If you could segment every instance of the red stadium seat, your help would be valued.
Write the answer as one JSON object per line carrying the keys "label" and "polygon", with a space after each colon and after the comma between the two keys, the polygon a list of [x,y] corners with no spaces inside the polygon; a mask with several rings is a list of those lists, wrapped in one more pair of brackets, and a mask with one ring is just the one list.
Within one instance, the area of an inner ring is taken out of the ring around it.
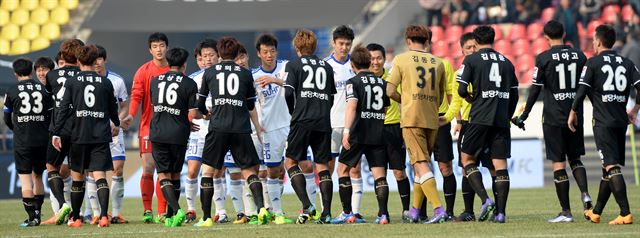
{"label": "red stadium seat", "polygon": [[449,53],[448,43],[445,41],[441,40],[434,43],[432,47],[432,52],[435,56],[442,57],[447,57]]}
{"label": "red stadium seat", "polygon": [[439,26],[432,26],[429,28],[432,34],[432,42],[436,42],[443,39],[443,34],[444,30]]}
{"label": "red stadium seat", "polygon": [[458,40],[458,42],[451,42],[450,46],[449,53],[452,57],[459,57],[463,56],[462,50],[460,45]]}
{"label": "red stadium seat", "polygon": [[515,66],[517,71],[520,72],[524,72],[528,71],[533,68],[534,68],[534,57],[528,54],[524,54],[526,55],[522,55],[517,58]]}
{"label": "red stadium seat", "polygon": [[518,39],[521,39],[526,38],[527,33],[526,32],[526,26],[522,24],[513,24],[510,28],[509,30],[508,39],[512,41],[514,41]]}
{"label": "red stadium seat", "polygon": [[478,27],[478,25],[469,25],[465,27],[463,32],[465,33],[468,32],[472,32],[474,29]]}
{"label": "red stadium seat", "polygon": [[587,33],[585,29],[582,24],[577,24],[578,33],[580,38],[584,38],[587,37]]}
{"label": "red stadium seat", "polygon": [[628,22],[632,20],[633,15],[635,14],[631,6],[631,5],[628,4],[623,7],[621,12],[622,18],[624,22]]}
{"label": "red stadium seat", "polygon": [[587,26],[587,36],[588,38],[592,38],[594,34],[596,27],[603,24],[604,23],[598,20],[592,20]]}
{"label": "red stadium seat", "polygon": [[463,33],[463,28],[460,26],[456,26],[451,26],[446,29],[445,34],[445,35],[447,42],[454,42],[458,41]]}
{"label": "red stadium seat", "polygon": [[528,40],[526,39],[517,39],[512,45],[512,53],[519,56],[524,54],[530,52],[530,45]]}
{"label": "red stadium seat", "polygon": [[494,42],[494,49],[499,52],[506,55],[510,55],[512,51],[511,50],[511,46],[510,41],[506,40],[499,40]]}
{"label": "red stadium seat", "polygon": [[494,40],[499,40],[503,39],[503,31],[501,26],[499,25],[493,24],[495,25],[491,25],[494,30],[495,34]]}
{"label": "red stadium seat", "polygon": [[525,85],[531,85],[532,83],[533,74],[535,70],[533,68],[526,71],[521,74],[520,75],[518,79],[519,83]]}
{"label": "red stadium seat", "polygon": [[548,7],[543,10],[541,14],[541,20],[544,24],[545,23],[549,21],[552,20],[553,17],[555,13],[555,9],[551,7]]}
{"label": "red stadium seat", "polygon": [[589,58],[593,57],[593,52],[591,51],[584,51],[585,56],[589,59]]}
{"label": "red stadium seat", "polygon": [[543,25],[539,23],[532,23],[528,25],[527,29],[527,33],[528,37],[530,40],[534,40],[538,38],[542,35],[543,31]]}
{"label": "red stadium seat", "polygon": [[[606,10],[609,9],[613,9],[608,7],[612,7],[614,5],[610,5],[610,6],[605,7],[605,11],[604,9],[601,16],[601,20],[604,22],[609,23],[615,23],[619,14],[620,14],[619,7],[617,11],[615,10]],[[617,7],[619,6],[614,6]]]}
{"label": "red stadium seat", "polygon": [[536,56],[537,55],[549,49],[549,46],[547,40],[543,38],[539,38],[535,40],[534,39],[532,46],[533,52]]}

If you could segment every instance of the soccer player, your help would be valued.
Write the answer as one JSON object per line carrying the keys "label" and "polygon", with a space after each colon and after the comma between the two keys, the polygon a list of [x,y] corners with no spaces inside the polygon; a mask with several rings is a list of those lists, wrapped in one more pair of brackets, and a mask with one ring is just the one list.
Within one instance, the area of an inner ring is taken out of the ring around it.
{"label": "soccer player", "polygon": [[174,48],[167,51],[166,58],[170,68],[169,72],[153,78],[150,84],[151,100],[154,110],[150,128],[150,139],[153,144],[152,152],[163,194],[169,204],[164,225],[167,227],[181,226],[186,218],[186,214],[179,206],[180,188],[180,175],[183,166],[191,128],[190,118],[197,118],[197,84],[191,79],[184,75],[188,53],[184,48]]}
{"label": "soccer player", "polygon": [[287,141],[285,165],[293,188],[303,206],[303,209],[296,222],[303,223],[316,216],[316,208],[312,205],[307,192],[306,180],[298,164],[307,162],[307,148],[311,146],[320,179],[320,188],[322,192],[323,208],[321,223],[329,223],[330,208],[333,192],[333,184],[331,180],[330,164],[331,160],[331,116],[330,111],[333,104],[333,95],[337,93],[334,78],[334,71],[330,65],[316,56],[317,39],[314,33],[306,29],[302,29],[297,32],[293,40],[293,44],[299,58],[289,61],[284,69],[287,75],[285,86],[285,95],[289,111],[292,115],[290,130]]}
{"label": "soccer player", "polygon": [[577,88],[578,69],[582,69],[587,59],[581,51],[563,44],[564,28],[560,22],[553,20],[546,23],[544,27],[544,34],[551,48],[537,56],[535,72],[533,76],[533,81],[524,111],[514,122],[523,126],[543,87],[545,91],[544,104],[543,119],[543,129],[545,144],[546,156],[552,163],[556,192],[562,211],[555,217],[547,221],[551,223],[574,221],[570,208],[569,195],[569,182],[565,162],[568,160],[575,179],[581,192],[585,211],[591,209],[591,199],[588,193],[586,171],[579,157],[585,154],[584,142],[582,108],[577,111],[579,124],[575,133],[570,131],[565,125]]}
{"label": "soccer player", "polygon": [[[401,113],[401,124],[403,136],[410,158],[410,162],[414,169],[415,174],[414,189],[414,202],[410,212],[411,220],[416,223],[419,219],[419,212],[417,208],[421,206],[425,195],[434,209],[434,214],[427,224],[443,223],[446,215],[441,203],[436,187],[435,179],[429,167],[430,157],[434,147],[437,134],[438,124],[437,112],[439,106],[444,98],[446,83],[442,61],[425,51],[425,46],[429,37],[429,31],[425,26],[409,25],[405,31],[405,41],[410,51],[396,56],[393,63],[386,91],[390,98],[402,104]],[[401,93],[396,89],[401,86]]]}
{"label": "soccer player", "polygon": [[[191,133],[186,154],[187,165],[188,171],[185,186],[185,195],[188,207],[186,223],[190,223],[197,220],[195,203],[198,190],[198,175],[200,172],[202,156],[207,130],[204,129],[208,127],[208,120],[200,119],[193,119],[191,123],[198,125],[200,130]],[[195,81],[199,89],[202,84],[202,76],[206,68],[218,63],[218,55],[216,47],[217,41],[213,39],[203,39],[196,47],[195,52],[200,70],[193,73],[188,77]],[[206,165],[202,170],[203,173],[214,174],[214,169]],[[209,97],[206,106],[211,108],[211,102]]]}
{"label": "soccer player", "polygon": [[[459,84],[458,92],[460,96],[471,102],[470,120],[467,130],[461,140],[461,157],[466,175],[473,189],[480,197],[483,202],[479,220],[484,222],[493,210],[498,210],[493,222],[504,223],[506,219],[505,214],[510,182],[507,167],[507,160],[510,156],[510,148],[511,142],[509,124],[510,119],[515,111],[518,99],[518,83],[512,63],[504,56],[492,48],[496,32],[489,26],[480,26],[473,31],[478,50],[465,58],[457,76]],[[496,171],[496,202],[489,198],[482,182],[482,176],[476,165],[477,158],[475,155],[489,147],[493,164]],[[472,85],[474,91],[470,95],[467,86]]]}
{"label": "soccer player", "polygon": [[58,150],[62,148],[60,133],[66,121],[72,121],[74,126],[71,135],[72,140],[70,165],[73,182],[71,191],[72,209],[72,215],[68,225],[72,227],[82,227],[82,219],[80,209],[84,198],[85,172],[91,172],[96,180],[98,197],[101,208],[99,226],[104,227],[109,226],[107,215],[109,200],[109,188],[106,178],[106,171],[114,170],[110,152],[109,143],[112,139],[112,135],[117,135],[120,122],[117,110],[117,104],[113,91],[113,87],[110,81],[93,71],[93,66],[98,56],[98,51],[95,45],[81,47],[77,52],[77,57],[81,71],[75,76],[68,79],[65,84],[60,110],[55,119],[52,141],[53,146]]}
{"label": "soccer player", "polygon": [[630,224],[634,221],[630,211],[627,195],[626,186],[621,169],[625,164],[625,147],[627,124],[635,122],[640,108],[640,97],[636,97],[635,106],[627,114],[626,107],[631,87],[635,87],[636,91],[640,95],[640,73],[630,60],[619,55],[611,49],[614,44],[616,37],[615,31],[611,26],[601,25],[596,28],[593,40],[593,47],[597,55],[587,61],[582,71],[578,90],[567,122],[570,129],[574,133],[579,130],[580,121],[578,114],[584,98],[588,96],[594,108],[593,117],[593,128],[596,145],[601,158],[603,174],[596,203],[593,209],[584,212],[584,217],[594,223],[600,222],[602,212],[611,194],[613,195],[620,208],[619,216],[608,223],[614,225]]}
{"label": "soccer player", "polygon": [[[163,33],[155,32],[148,37],[148,49],[153,59],[139,67],[134,76],[130,102],[129,113],[122,121],[124,130],[128,129],[141,106],[142,110],[139,129],[139,138],[140,152],[142,159],[143,173],[141,177],[140,186],[141,195],[144,207],[143,222],[148,223],[153,223],[152,201],[154,192],[154,186],[153,175],[155,170],[155,166],[152,154],[152,145],[149,140],[149,127],[152,115],[152,109],[150,101],[150,89],[149,84],[152,78],[167,72],[169,69],[165,56],[169,42],[167,36]],[[158,200],[158,216],[156,220],[157,223],[163,223],[164,215],[166,208],[166,202],[162,194],[160,185],[158,180],[155,185],[156,193]]]}
{"label": "soccer player", "polygon": [[[254,110],[256,94],[251,73],[237,64],[233,60],[237,57],[240,44],[234,37],[224,37],[218,41],[218,52],[222,59],[220,63],[208,68],[203,76],[203,83],[199,94],[200,98],[198,104],[200,110],[205,116],[209,112],[205,104],[206,97],[211,92],[213,104],[211,119],[203,153],[203,163],[220,170],[222,168],[227,151],[231,150],[235,164],[240,168],[243,175],[250,187],[255,204],[259,211],[258,218],[260,224],[266,224],[269,214],[265,207],[262,195],[263,189],[257,174],[257,168],[260,163],[250,134],[251,132],[249,111]],[[213,196],[213,177],[202,177],[201,184],[201,195],[204,214],[199,222],[211,222],[211,200]],[[261,129],[258,122],[255,126],[261,138]]]}
{"label": "soccer player", "polygon": [[34,63],[33,69],[36,74],[37,80],[43,85],[47,84],[46,83],[46,76],[49,71],[54,70],[55,66],[54,62],[48,57],[39,57]]}
{"label": "soccer player", "polygon": [[389,190],[386,178],[386,167],[388,160],[383,133],[369,133],[373,131],[383,131],[385,111],[389,104],[389,98],[385,95],[386,82],[369,71],[371,58],[368,50],[361,46],[356,46],[351,55],[351,66],[357,74],[347,82],[345,88],[347,103],[345,114],[345,125],[342,142],[343,146],[340,155],[337,170],[339,178],[339,193],[343,209],[342,214],[330,221],[334,224],[353,223],[357,221],[352,209],[352,186],[349,172],[360,160],[364,154],[369,163],[375,182],[375,192],[379,209],[376,224],[389,224],[389,216],[387,207]]}
{"label": "soccer player", "polygon": [[[333,51],[330,56],[324,59],[333,69],[334,73],[334,77],[337,93],[331,109],[331,125],[332,129],[331,140],[331,146],[332,160],[330,166],[332,172],[335,160],[340,153],[344,128],[345,112],[347,101],[345,97],[345,86],[349,79],[355,76],[351,66],[349,53],[351,50],[353,40],[355,36],[353,30],[347,26],[341,25],[336,28],[332,33],[332,39],[331,44]],[[357,166],[353,167],[351,172],[352,186],[353,193],[351,198],[353,211],[355,215],[357,224],[365,222],[364,218],[360,215],[360,208],[363,192],[362,188],[363,184],[361,173],[360,163],[358,162]],[[324,217],[329,214],[323,214]]]}
{"label": "soccer player", "polygon": [[[400,126],[400,114],[398,102],[390,100],[390,104],[386,111],[383,132],[383,138],[386,142],[387,146],[386,148],[389,168],[393,171],[397,184],[402,206],[402,218],[403,222],[409,222],[410,196],[410,184],[405,171],[406,165],[406,152],[402,136],[402,130]],[[386,50],[379,44],[372,43],[366,46],[369,51],[371,59],[371,64],[370,71],[384,80],[388,80],[389,72],[383,67],[386,60]]]}
{"label": "soccer player", "polygon": [[64,67],[65,63],[65,61],[63,57],[62,56],[62,51],[59,51],[56,55],[55,59],[54,59],[57,66],[57,68],[61,68]]}
{"label": "soccer player", "polygon": [[[63,177],[61,174],[61,166],[66,158],[69,154],[71,136],[73,124],[73,120],[68,120],[63,123],[60,131],[58,131],[62,145],[59,150],[53,147],[52,143],[48,143],[47,156],[47,169],[48,173],[47,178],[49,188],[56,200],[59,208],[55,213],[56,217],[55,224],[61,225],[71,210],[70,204],[67,204],[64,193]],[[63,42],[60,47],[61,57],[65,62],[64,66],[49,72],[46,77],[45,90],[53,96],[55,102],[53,111],[51,124],[48,131],[53,134],[54,124],[54,120],[62,109],[61,105],[62,97],[65,92],[64,86],[67,79],[74,78],[80,70],[77,65],[77,59],[76,54],[79,48],[85,45],[83,42],[77,39],[71,39]]]}
{"label": "soccer player", "polygon": [[51,98],[47,96],[44,86],[37,81],[31,78],[32,63],[29,59],[19,58],[12,63],[14,72],[18,80],[17,84],[9,88],[5,96],[4,109],[4,121],[8,128],[14,132],[14,145],[15,168],[19,175],[20,182],[22,186],[22,202],[29,217],[19,226],[24,227],[41,225],[41,210],[44,199],[44,186],[41,175],[46,168],[46,150],[48,139],[46,134],[41,132],[47,130],[50,123],[50,110],[52,106]]}

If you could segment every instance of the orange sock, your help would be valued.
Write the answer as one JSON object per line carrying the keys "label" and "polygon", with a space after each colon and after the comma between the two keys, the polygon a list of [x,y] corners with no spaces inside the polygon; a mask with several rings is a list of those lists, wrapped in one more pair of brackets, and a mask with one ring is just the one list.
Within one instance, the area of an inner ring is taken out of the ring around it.
{"label": "orange sock", "polygon": [[162,191],[159,180],[156,180],[156,185],[155,190],[156,188],[156,194],[158,201],[158,214],[162,214],[166,213],[167,203],[162,192]]}
{"label": "orange sock", "polygon": [[152,210],[152,202],[154,191],[153,175],[149,174],[142,174],[142,176],[140,182],[140,188],[143,204],[145,211],[148,210]]}

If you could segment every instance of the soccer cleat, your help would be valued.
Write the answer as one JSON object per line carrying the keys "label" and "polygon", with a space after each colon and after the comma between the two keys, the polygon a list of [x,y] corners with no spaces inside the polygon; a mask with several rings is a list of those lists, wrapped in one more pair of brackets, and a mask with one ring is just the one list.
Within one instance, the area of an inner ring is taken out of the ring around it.
{"label": "soccer cleat", "polygon": [[214,223],[212,218],[207,218],[209,219],[204,220],[201,218],[198,222],[193,225],[195,227],[211,227],[215,224]]}
{"label": "soccer cleat", "polygon": [[315,223],[318,224],[332,224],[332,220],[331,215],[327,215],[329,216],[322,216],[318,219],[317,219]]}
{"label": "soccer cleat", "polygon": [[41,224],[46,225],[52,225],[56,224],[57,217],[58,216],[54,215],[47,220],[42,222]]}
{"label": "soccer cleat", "polygon": [[627,214],[629,215],[623,216],[619,215],[618,217],[608,223],[608,224],[613,225],[619,225],[632,224],[633,222],[633,218],[631,214]]}
{"label": "soccer cleat", "polygon": [[37,226],[39,225],[39,221],[37,219],[31,220],[26,219],[26,220],[22,221],[24,222],[19,225],[21,227],[28,227]]}
{"label": "soccer cleat", "polygon": [[213,218],[213,222],[216,223],[217,223],[219,218],[219,214],[215,214]]}
{"label": "soccer cleat", "polygon": [[355,219],[355,223],[365,223],[366,221],[361,214],[357,213],[354,214]]}
{"label": "soccer cleat", "polygon": [[122,214],[117,215],[119,216],[115,216],[110,219],[110,223],[113,224],[125,224],[129,223],[128,220],[124,219],[122,215]]}
{"label": "soccer cleat", "polygon": [[548,220],[549,223],[560,223],[573,222],[574,220],[571,213],[568,211],[564,211],[560,213],[559,212],[558,216]]}
{"label": "soccer cleat", "polygon": [[271,219],[272,215],[267,209],[263,207],[264,208],[260,208],[258,216],[258,224],[263,225],[267,224]]}
{"label": "soccer cleat", "polygon": [[502,213],[498,213],[494,218],[493,222],[496,223],[505,223],[506,221],[506,216]]}
{"label": "soccer cleat", "polygon": [[111,224],[109,224],[109,219],[105,216],[104,216],[99,220],[98,225],[98,227],[107,227]]}
{"label": "soccer cleat", "polygon": [[402,213],[402,223],[411,223],[410,213],[409,210],[404,210]]}
{"label": "soccer cleat", "polygon": [[197,220],[196,213],[194,210],[189,210],[186,214],[186,218],[185,223],[189,223],[193,222]]}
{"label": "soccer cleat", "polygon": [[164,226],[167,227],[172,227],[173,225],[173,219],[171,218],[165,218],[164,221]]}
{"label": "soccer cleat", "polygon": [[593,213],[593,210],[591,209],[589,210],[587,210],[583,213],[586,220],[591,221],[593,223],[600,223],[601,216],[598,214]]}
{"label": "soccer cleat", "polygon": [[182,209],[178,209],[178,210],[174,216],[172,218],[172,227],[180,227],[186,219],[186,214]]}
{"label": "soccer cleat", "polygon": [[239,213],[237,216],[236,220],[232,223],[235,224],[243,224],[248,223],[248,219],[246,215],[242,213]]}
{"label": "soccer cleat", "polygon": [[90,223],[93,219],[92,215],[90,214],[86,214],[83,218],[83,223]]}
{"label": "soccer cleat", "polygon": [[257,215],[251,215],[250,217],[249,215],[249,220],[248,224],[253,225],[259,225],[259,220]]}
{"label": "soccer cleat", "polygon": [[293,223],[293,220],[289,219],[284,216],[284,214],[275,214],[275,216],[274,223],[278,225],[286,224],[290,224]]}
{"label": "soccer cleat", "polygon": [[60,209],[59,208],[56,220],[56,225],[60,225],[64,223],[65,217],[70,213],[71,209],[71,207],[66,203],[64,203]]}
{"label": "soccer cleat", "polygon": [[418,223],[420,220],[420,210],[416,208],[411,207],[410,211],[409,209],[409,214],[410,222],[413,223]]}
{"label": "soccer cleat", "polygon": [[442,207],[437,207],[439,208],[434,209],[434,214],[431,219],[424,223],[427,224],[435,224],[444,223],[446,218],[447,214]]}
{"label": "soccer cleat", "polygon": [[93,217],[89,223],[91,225],[97,225],[100,219],[100,217],[96,216],[94,217]]}
{"label": "soccer cleat", "polygon": [[445,217],[445,222],[449,222],[456,221],[456,217],[452,214],[447,213]]}
{"label": "soccer cleat", "polygon": [[494,211],[495,207],[495,204],[489,197],[483,204],[481,208],[480,216],[479,217],[479,221],[486,221],[489,215]]}
{"label": "soccer cleat", "polygon": [[74,219],[76,220],[70,219],[67,224],[69,226],[67,227],[78,228],[82,227],[83,223],[82,225],[82,219]]}
{"label": "soccer cleat", "polygon": [[306,209],[303,209],[296,221],[297,224],[303,224],[315,217],[319,212],[318,213],[313,205]]}
{"label": "soccer cleat", "polygon": [[164,223],[166,218],[166,214],[158,214],[155,219],[154,222],[157,224],[162,224]]}
{"label": "soccer cleat", "polygon": [[146,224],[153,223],[153,212],[150,210],[146,210],[143,215],[143,223],[148,223]]}
{"label": "soccer cleat", "polygon": [[582,193],[582,199],[584,210],[589,210],[593,208],[592,204],[592,200],[590,196],[586,193]]}
{"label": "soccer cleat", "polygon": [[475,221],[476,221],[476,217],[475,217],[474,213],[467,212],[463,212],[457,217],[456,221],[462,222]]}
{"label": "soccer cleat", "polygon": [[218,223],[228,223],[229,221],[227,214],[220,214],[215,216],[219,217],[218,218],[217,221],[214,222]]}
{"label": "soccer cleat", "polygon": [[384,225],[385,224],[389,224],[389,220],[387,216],[387,215],[384,214],[376,218],[375,223],[378,224]]}
{"label": "soccer cleat", "polygon": [[354,214],[351,212],[347,214],[348,213],[341,212],[341,214],[337,217],[331,220],[331,224],[339,224],[350,223],[354,223],[356,222],[356,218]]}

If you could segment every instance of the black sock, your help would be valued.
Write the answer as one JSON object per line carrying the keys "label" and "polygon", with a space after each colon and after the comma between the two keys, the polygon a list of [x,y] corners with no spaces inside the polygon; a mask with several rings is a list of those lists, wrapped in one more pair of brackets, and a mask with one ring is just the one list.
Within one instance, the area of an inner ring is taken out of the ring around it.
{"label": "black sock", "polygon": [[173,184],[170,179],[164,179],[160,181],[160,183],[161,189],[167,203],[168,207],[166,211],[166,218],[171,218],[174,214],[180,207],[176,197],[175,196],[175,190]]}
{"label": "black sock", "polygon": [[34,197],[36,204],[36,218],[40,219],[41,217],[42,206],[44,202],[44,195],[35,195]]}
{"label": "black sock", "polygon": [[212,177],[202,177],[201,182],[200,194],[201,204],[203,211],[203,220],[205,220],[212,217],[211,216],[212,199],[214,191],[213,186],[213,181]]}
{"label": "black sock", "polygon": [[320,182],[319,185],[320,189],[323,208],[322,214],[321,215],[322,217],[329,216],[331,213],[331,206],[333,191],[333,183],[331,179],[331,173],[327,170],[323,170],[325,171],[320,171],[318,174]]}
{"label": "black sock", "polygon": [[492,178],[492,192],[494,199],[494,201],[497,200],[497,196],[496,181],[496,176],[491,176]]}
{"label": "black sock", "polygon": [[468,178],[464,175],[462,178],[462,193],[464,204],[464,212],[470,213],[473,214],[474,212],[473,208],[474,206],[475,193],[469,182]]}
{"label": "black sock", "polygon": [[420,210],[420,217],[428,217],[427,210],[427,197],[425,196],[421,205]]}
{"label": "black sock", "polygon": [[35,199],[33,198],[22,198],[24,208],[28,215],[28,220],[30,221],[36,218],[36,210]]}
{"label": "black sock", "polygon": [[496,173],[496,180],[495,185],[496,183],[497,201],[497,208],[496,206],[497,213],[500,213],[505,214],[507,201],[510,187],[510,180],[508,170],[504,169],[506,170],[497,170]]}
{"label": "black sock", "polygon": [[247,178],[247,182],[251,191],[256,208],[259,210],[264,207],[263,190],[262,184],[258,176],[256,175],[252,175]]}
{"label": "black sock", "polygon": [[379,209],[378,216],[384,215],[388,215],[388,207],[389,189],[388,184],[386,180],[386,177],[381,177],[375,180],[375,190],[376,196],[378,203]]}
{"label": "black sock", "polygon": [[570,166],[575,180],[581,193],[588,193],[588,187],[586,171],[582,162],[578,159],[570,161]]}
{"label": "black sock", "polygon": [[80,212],[84,198],[85,194],[85,182],[83,181],[72,181],[71,192],[70,190],[71,201],[72,213],[71,218],[72,216],[73,220],[77,219],[81,219]]}
{"label": "black sock", "polygon": [[174,193],[176,200],[178,204],[178,209],[174,209],[176,214],[179,208],[180,209],[179,203],[181,191],[181,180],[179,179],[177,180],[173,180],[171,181],[174,189]]}
{"label": "black sock", "polygon": [[300,169],[297,165],[288,169],[288,174],[290,179],[291,185],[295,192],[298,198],[301,202],[303,206],[303,209],[308,209],[311,205],[311,203],[307,194],[306,187],[306,181],[304,175]]}
{"label": "black sock", "polygon": [[452,215],[453,213],[455,202],[457,186],[457,182],[455,177],[452,173],[451,175],[444,177],[443,175],[443,190],[444,196],[446,203],[446,210],[447,214]]}
{"label": "black sock", "polygon": [[570,185],[567,173],[565,169],[561,169],[561,170],[554,171],[554,182],[558,199],[562,208],[562,211],[570,211],[569,191]]}
{"label": "black sock", "polygon": [[110,191],[109,186],[106,179],[98,179],[96,182],[97,189],[97,193],[100,206],[100,216],[105,218],[108,214],[109,200]]}
{"label": "black sock", "polygon": [[470,164],[464,167],[469,183],[475,192],[481,198],[482,202],[483,205],[488,198],[489,200],[489,198],[485,189],[482,181],[482,177],[481,173],[475,164]]}
{"label": "black sock", "polygon": [[400,196],[403,211],[408,211],[410,207],[410,191],[411,193],[409,179],[407,178],[402,179],[404,180],[397,180],[398,191]]}
{"label": "black sock", "polygon": [[342,206],[344,214],[349,214],[352,210],[352,187],[351,181],[350,177],[346,176],[348,177],[340,177],[339,180],[339,194],[341,201]]}
{"label": "black sock", "polygon": [[619,206],[620,210],[620,216],[626,216],[630,214],[629,202],[628,201],[626,186],[623,175],[621,171],[620,167],[615,166],[609,170],[609,182],[612,194],[613,194],[615,199]]}
{"label": "black sock", "polygon": [[593,209],[593,213],[598,214],[598,215],[602,214],[603,210],[607,203],[609,199],[611,194],[611,190],[609,181],[609,177],[607,173],[603,168],[602,171],[602,177],[600,183],[598,195],[596,203]]}
{"label": "black sock", "polygon": [[47,182],[51,192],[60,205],[61,206],[65,203],[64,192],[64,183],[58,171],[52,171],[48,173],[47,178]]}

